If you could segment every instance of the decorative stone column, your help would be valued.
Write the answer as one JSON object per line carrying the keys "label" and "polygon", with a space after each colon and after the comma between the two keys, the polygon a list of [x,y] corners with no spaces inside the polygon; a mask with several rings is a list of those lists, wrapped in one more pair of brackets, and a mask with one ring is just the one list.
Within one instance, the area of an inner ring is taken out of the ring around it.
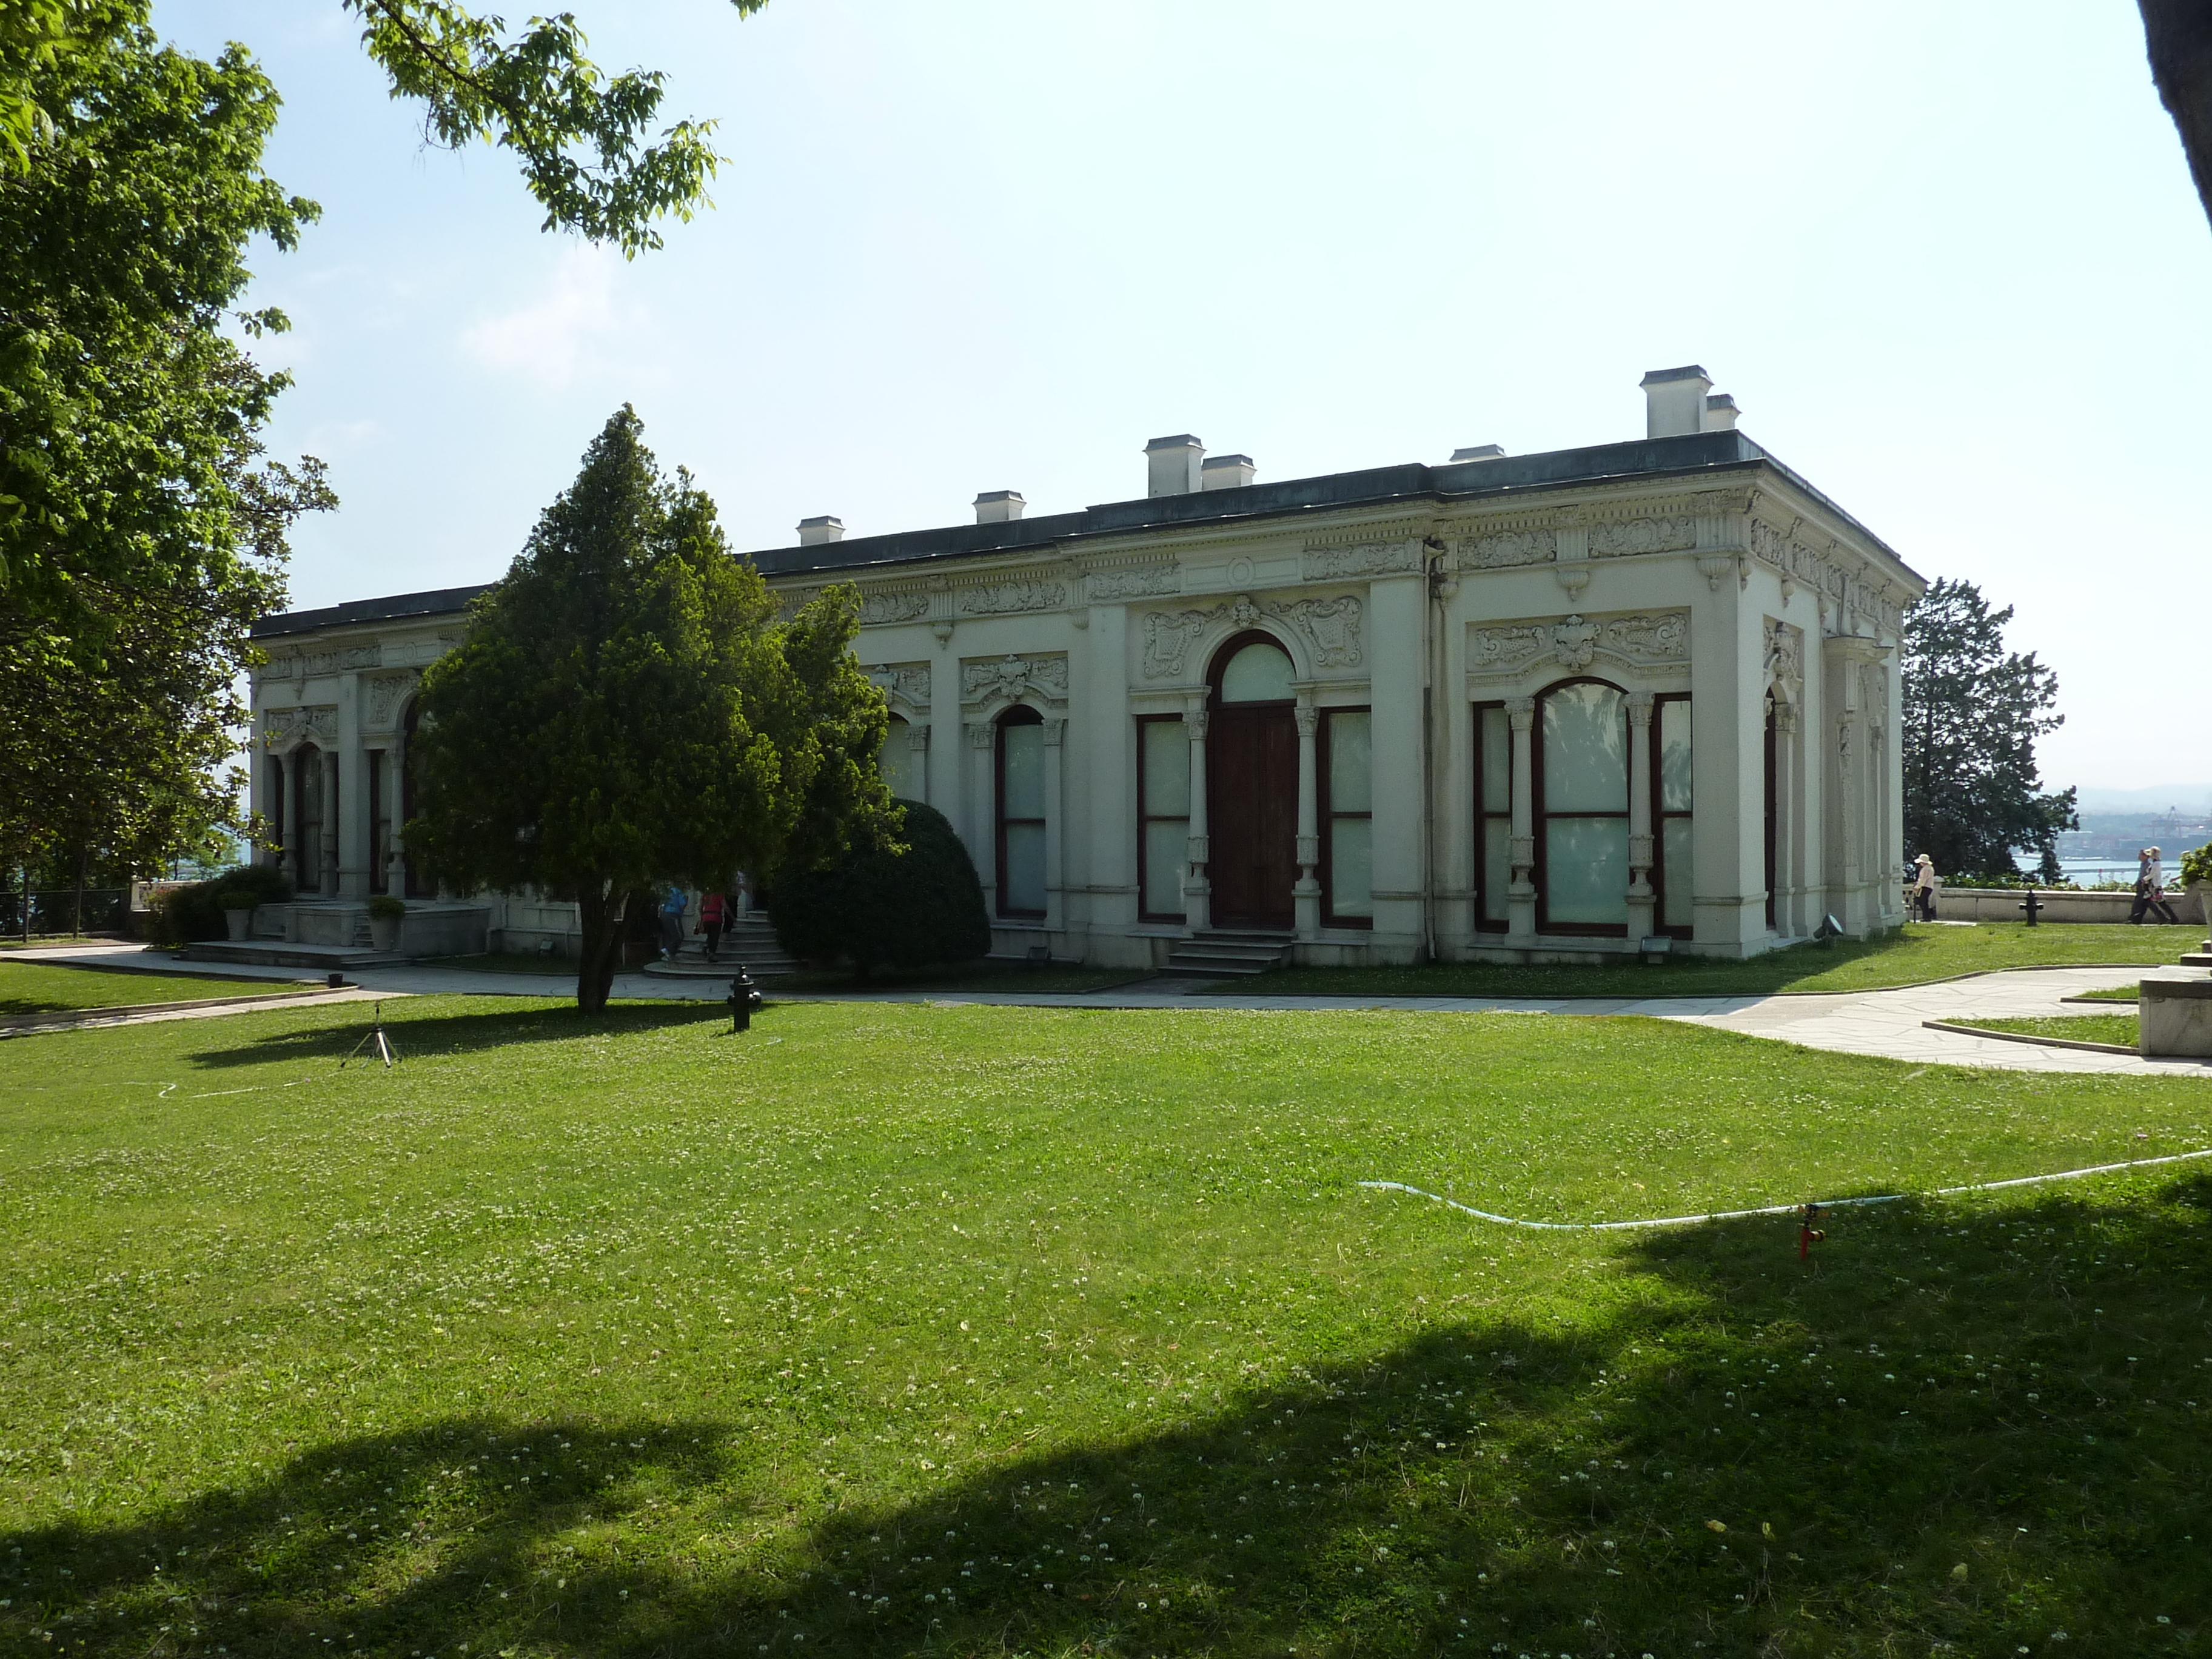
{"label": "decorative stone column", "polygon": [[1063,866],[1063,739],[1067,721],[1048,717],[1042,723],[1046,820],[1046,928],[1050,932],[1058,932],[1065,926],[1066,912]]}
{"label": "decorative stone column", "polygon": [[1776,734],[1775,746],[1777,818],[1777,931],[1786,937],[1803,937],[1811,932],[1802,912],[1802,827],[1804,817],[1798,762],[1801,713],[1794,704],[1778,702],[1775,710]]}
{"label": "decorative stone column", "polygon": [[1509,888],[1509,938],[1526,942],[1535,934],[1536,890],[1534,884],[1533,753],[1534,698],[1510,700],[1506,707],[1511,730],[1511,785],[1510,855],[1511,878]]}
{"label": "decorative stone column", "polygon": [[969,721],[965,723],[969,750],[978,757],[970,762],[967,793],[969,800],[968,820],[973,828],[969,848],[985,890],[987,910],[995,920],[1000,876],[996,863],[995,771],[993,763],[997,728],[991,721]]}
{"label": "decorative stone column", "polygon": [[1186,875],[1184,884],[1187,927],[1194,933],[1210,927],[1210,842],[1208,831],[1206,740],[1210,713],[1203,701],[1195,700],[1186,709],[1184,726],[1189,740],[1190,769],[1190,799]]}
{"label": "decorative stone column", "polygon": [[1656,933],[1656,896],[1649,878],[1656,856],[1651,815],[1650,726],[1653,715],[1653,697],[1648,691],[1632,694],[1627,701],[1629,729],[1628,807],[1628,854],[1630,881],[1627,894],[1627,938],[1633,945]]}
{"label": "decorative stone column", "polygon": [[931,726],[928,720],[910,717],[908,721],[908,741],[910,750],[915,757],[915,768],[921,783],[921,797],[925,804],[936,805],[930,799],[932,786],[928,765]]}
{"label": "decorative stone column", "polygon": [[323,819],[321,831],[319,896],[334,899],[339,896],[340,866],[339,861],[339,755],[333,750],[324,750],[321,755],[324,781]]}
{"label": "decorative stone column", "polygon": [[404,899],[408,895],[409,878],[404,839],[407,803],[405,797],[407,736],[404,725],[396,728],[392,741],[385,750],[386,780],[386,803],[392,827],[389,837],[385,890],[391,896]]}
{"label": "decorative stone column", "polygon": [[1320,712],[1311,704],[1311,693],[1304,693],[1295,712],[1299,744],[1297,810],[1296,856],[1300,875],[1293,888],[1296,931],[1301,939],[1316,937],[1320,925],[1322,887],[1317,878],[1319,857],[1317,732]]}
{"label": "decorative stone column", "polygon": [[[272,830],[282,823],[283,835],[289,837],[292,828],[285,814],[286,765],[283,756],[270,751],[263,757],[262,799],[258,804],[264,820]],[[261,861],[282,871],[285,854],[281,842],[263,843]]]}

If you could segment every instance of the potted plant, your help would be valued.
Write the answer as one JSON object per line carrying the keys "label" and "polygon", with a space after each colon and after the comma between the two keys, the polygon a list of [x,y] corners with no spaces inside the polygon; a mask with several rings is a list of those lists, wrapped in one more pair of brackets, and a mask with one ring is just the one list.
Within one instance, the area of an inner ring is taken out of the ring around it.
{"label": "potted plant", "polygon": [[[2185,891],[2195,897],[2199,906],[2200,916],[2206,923],[2209,933],[2212,933],[2212,842],[2184,854],[2179,863],[2179,872]],[[2212,939],[2208,939],[2206,948],[2212,951]]]}
{"label": "potted plant", "polygon": [[250,891],[228,890],[219,894],[218,900],[223,912],[228,940],[243,941],[248,938],[250,927],[257,900]]}
{"label": "potted plant", "polygon": [[373,947],[379,951],[389,952],[398,949],[407,906],[402,900],[391,895],[375,895],[369,898],[367,904]]}

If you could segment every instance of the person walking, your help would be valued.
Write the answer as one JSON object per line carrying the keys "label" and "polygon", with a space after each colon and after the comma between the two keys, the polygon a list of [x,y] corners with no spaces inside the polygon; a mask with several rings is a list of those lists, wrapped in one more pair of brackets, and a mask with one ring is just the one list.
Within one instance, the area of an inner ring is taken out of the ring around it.
{"label": "person walking", "polygon": [[2154,847],[2144,850],[2140,857],[2135,902],[2129,921],[2139,924],[2149,915],[2160,916],[2168,924],[2179,924],[2179,918],[2165,898],[2161,849]]}
{"label": "person walking", "polygon": [[710,965],[718,963],[719,946],[724,930],[727,914],[725,896],[719,890],[708,892],[702,899],[699,915],[700,931],[704,934],[706,957]]}
{"label": "person walking", "polygon": [[672,885],[661,908],[659,918],[663,960],[672,961],[681,949],[684,936],[684,921],[689,902],[684,891],[679,885]]}
{"label": "person walking", "polygon": [[1937,880],[1931,856],[1923,851],[1916,860],[1917,872],[1913,885],[1915,905],[1920,921],[1930,922],[1936,920],[1936,894]]}

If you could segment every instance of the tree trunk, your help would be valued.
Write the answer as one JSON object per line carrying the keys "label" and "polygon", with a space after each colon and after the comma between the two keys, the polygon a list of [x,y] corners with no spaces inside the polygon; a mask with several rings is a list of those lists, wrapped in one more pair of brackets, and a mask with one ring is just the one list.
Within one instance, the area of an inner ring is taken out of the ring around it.
{"label": "tree trunk", "polygon": [[581,953],[579,964],[576,996],[579,1010],[586,1012],[600,1012],[606,1007],[621,947],[621,933],[628,895],[626,889],[608,892],[586,889],[578,894]]}
{"label": "tree trunk", "polygon": [[2212,215],[2212,0],[2140,0],[2151,71],[2163,102],[2176,124],[2197,189],[2209,216]]}
{"label": "tree trunk", "polygon": [[79,939],[83,939],[82,907],[88,855],[88,844],[80,841],[76,865],[72,923],[72,938]]}

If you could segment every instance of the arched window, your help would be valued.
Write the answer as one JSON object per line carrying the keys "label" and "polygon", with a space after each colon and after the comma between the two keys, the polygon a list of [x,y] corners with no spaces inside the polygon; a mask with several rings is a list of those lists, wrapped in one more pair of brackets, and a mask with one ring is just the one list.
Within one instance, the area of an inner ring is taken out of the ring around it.
{"label": "arched window", "polygon": [[1626,694],[1608,683],[1585,679],[1562,683],[1547,690],[1539,699],[1535,789],[1540,930],[1549,932],[1626,934],[1628,886],[1628,721]]}
{"label": "arched window", "polygon": [[1222,703],[1249,703],[1292,700],[1293,669],[1289,655],[1279,646],[1268,641],[1255,640],[1237,650],[1221,666],[1218,697]]}
{"label": "arched window", "polygon": [[1045,795],[1044,729],[1041,714],[1032,708],[1018,705],[1008,709],[999,720],[996,748],[996,799],[997,910],[1001,916],[1042,918],[1046,913],[1046,866],[1047,804]]}
{"label": "arched window", "polygon": [[886,737],[879,757],[879,772],[894,797],[920,801],[924,799],[923,754],[913,745],[914,729],[904,718],[893,714],[890,719]]}

